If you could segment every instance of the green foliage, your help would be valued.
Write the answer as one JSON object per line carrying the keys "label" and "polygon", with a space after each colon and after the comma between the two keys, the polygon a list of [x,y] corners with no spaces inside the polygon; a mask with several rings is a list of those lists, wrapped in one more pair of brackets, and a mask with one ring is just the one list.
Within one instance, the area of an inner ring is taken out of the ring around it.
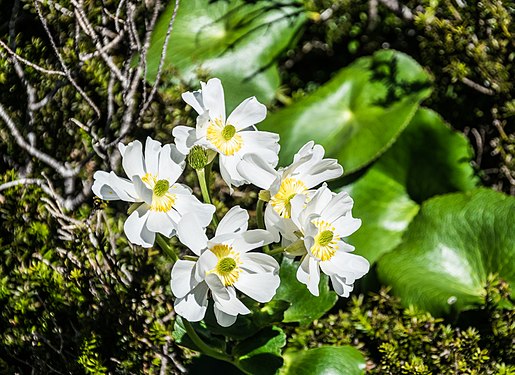
{"label": "green foliage", "polygon": [[[471,321],[469,316],[465,316],[453,326],[415,307],[403,308],[398,298],[392,297],[385,289],[366,298],[362,296],[352,298],[347,308],[341,310],[336,314],[313,322],[312,326],[293,329],[288,345],[291,350],[313,348],[323,345],[352,345],[359,348],[367,356],[367,373],[392,375],[405,374],[439,374],[443,375],[464,374],[509,374],[515,371],[513,364],[513,340],[515,336],[514,311],[513,307],[505,308],[506,304],[510,304],[511,295],[507,284],[491,276],[484,292],[489,302],[475,315],[489,314],[490,318]],[[470,326],[473,321],[477,326]]]}
{"label": "green foliage", "polygon": [[325,147],[327,156],[337,158],[347,174],[364,167],[380,155],[392,144],[409,122],[421,101],[430,94],[430,83],[429,78],[417,63],[407,56],[394,51],[379,51],[371,57],[366,57],[358,60],[350,66],[341,70],[332,80],[314,92],[295,103],[271,115],[260,125],[260,129],[277,132],[281,137],[281,165],[287,165],[301,146],[311,139]]}
{"label": "green foliage", "polygon": [[378,272],[380,280],[386,285],[392,285],[394,293],[400,296],[404,304],[414,304],[438,316],[455,313],[472,308],[483,301],[483,288],[489,273],[495,273],[510,283],[515,283],[515,221],[507,219],[515,216],[515,198],[486,189],[478,189],[470,192],[449,194],[430,199],[423,204],[419,213],[410,225],[399,246],[378,260]]}
{"label": "green foliage", "polygon": [[[296,2],[287,3],[261,2],[246,3],[240,0],[228,2],[222,1],[190,0],[180,4],[165,60],[167,66],[176,68],[179,74],[197,87],[197,78],[195,74],[200,70],[207,76],[220,78],[224,84],[226,103],[230,111],[246,97],[255,96],[264,103],[271,103],[280,84],[280,79],[276,59],[290,44],[306,19],[304,9]],[[152,82],[156,76],[169,23],[175,7],[174,2],[170,2],[160,19],[153,34],[152,40],[148,55],[148,77]]]}
{"label": "green foliage", "polygon": [[362,226],[348,241],[356,247],[356,252],[364,256],[373,263],[382,255],[393,249],[401,242],[401,238],[407,227],[419,210],[419,204],[430,197],[440,194],[457,191],[467,191],[473,189],[477,183],[470,161],[472,157],[471,147],[464,136],[450,129],[436,113],[426,109],[419,109],[407,127],[393,146],[356,182],[341,189],[350,193],[355,202],[354,215],[362,219]]}
{"label": "green foliage", "polygon": [[336,346],[323,346],[321,347],[297,352],[293,351],[285,353],[286,364],[281,374],[302,375],[321,375],[330,373],[352,375],[359,375],[364,373],[365,363],[363,356],[358,350],[349,346],[334,347]]}

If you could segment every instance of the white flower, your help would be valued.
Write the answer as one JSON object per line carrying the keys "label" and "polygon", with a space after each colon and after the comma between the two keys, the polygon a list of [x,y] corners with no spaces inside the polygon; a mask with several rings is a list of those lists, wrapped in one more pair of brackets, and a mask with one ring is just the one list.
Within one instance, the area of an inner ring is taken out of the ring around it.
{"label": "white flower", "polygon": [[122,166],[130,180],[122,178],[111,172],[97,171],[94,175],[95,180],[92,189],[97,196],[105,200],[120,200],[131,202],[140,203],[139,207],[129,216],[124,225],[125,234],[131,242],[145,247],[153,246],[156,233],[160,233],[168,237],[174,235],[178,225],[185,213],[191,213],[196,216],[199,227],[205,228],[209,224],[215,210],[214,206],[202,203],[193,195],[188,187],[176,182],[184,170],[185,164],[185,156],[178,151],[174,145],[161,146],[161,143],[147,137],[144,156],[141,142],[137,141],[132,142],[127,145],[119,144],[119,149],[122,155]]}
{"label": "white flower", "polygon": [[226,118],[224,93],[221,81],[216,78],[212,78],[207,83],[201,82],[201,90],[193,92],[187,92],[182,95],[184,101],[193,107],[198,113],[196,128],[185,126],[178,126],[173,129],[173,134],[178,150],[187,155],[194,145],[199,145],[213,150],[220,154],[220,174],[232,191],[232,185],[239,186],[249,182],[237,171],[237,165],[246,153],[256,153],[266,165],[275,168],[278,162],[279,137],[276,133],[257,131],[254,125],[262,121],[266,116],[266,107],[257,101],[255,97],[247,98]]}
{"label": "white flower", "polygon": [[306,204],[304,199],[300,196],[295,197],[291,202],[292,219],[303,234],[303,241],[308,253],[303,258],[297,272],[297,278],[301,283],[305,284],[313,295],[319,296],[320,269],[330,277],[334,289],[339,296],[348,297],[353,288],[353,283],[367,273],[369,269],[369,262],[363,257],[351,253],[355,248],[342,240],[356,231],[361,226],[361,220],[352,217],[351,210],[354,202],[344,191],[337,194],[330,191],[325,184],[311,197],[313,198]]}
{"label": "white flower", "polygon": [[279,242],[279,234],[282,234],[283,238],[287,242],[295,241],[298,237],[294,234],[296,227],[291,219],[291,201],[296,195],[300,194],[307,198],[313,193],[311,189],[325,181],[342,176],[343,169],[335,159],[324,159],[324,148],[320,145],[315,145],[312,140],[303,146],[294,156],[293,163],[289,166],[276,171],[262,162],[260,158],[251,154],[244,156],[243,161],[239,164],[238,169],[243,176],[256,186],[270,191],[271,198],[265,210],[265,221],[267,229],[274,235],[274,241]]}
{"label": "white flower", "polygon": [[195,253],[200,256],[197,262],[182,260],[176,261],[171,274],[171,283],[172,291],[176,298],[175,305],[175,312],[190,321],[199,321],[204,317],[208,304],[208,293],[210,290],[214,303],[214,312],[218,323],[225,327],[233,324],[239,314],[247,314],[251,311],[237,298],[237,289],[260,303],[270,302],[280,283],[278,273],[279,265],[273,257],[262,253],[248,252],[272,242],[272,236],[266,230],[247,230],[248,212],[235,205],[220,222],[213,239],[208,240],[204,232],[198,229],[194,216],[185,216],[179,225],[178,233],[179,239]]}

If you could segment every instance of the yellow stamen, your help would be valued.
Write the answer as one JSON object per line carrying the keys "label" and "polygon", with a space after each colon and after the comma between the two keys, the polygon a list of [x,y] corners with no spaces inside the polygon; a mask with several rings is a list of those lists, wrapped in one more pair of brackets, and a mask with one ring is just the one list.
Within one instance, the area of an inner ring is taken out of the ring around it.
{"label": "yellow stamen", "polygon": [[152,201],[150,206],[150,210],[155,211],[163,212],[167,212],[171,210],[175,203],[176,195],[169,192],[170,185],[167,180],[158,180],[157,176],[150,173],[146,173],[141,179],[153,192],[152,197]]}
{"label": "yellow stamen", "polygon": [[218,259],[217,266],[207,273],[214,273],[218,275],[224,286],[230,286],[234,284],[239,278],[241,271],[240,265],[241,265],[240,257],[239,253],[233,250],[231,246],[223,244],[218,244],[209,249],[214,253]]}
{"label": "yellow stamen", "polygon": [[286,218],[291,218],[291,200],[298,194],[302,194],[306,192],[307,188],[305,184],[300,180],[293,178],[285,178],[281,183],[278,193],[276,194],[270,199],[270,203],[274,209],[281,217]]}
{"label": "yellow stamen", "polygon": [[233,155],[240,150],[243,146],[243,140],[241,136],[237,133],[235,127],[229,124],[224,124],[221,119],[217,119],[210,122],[207,129],[206,136],[207,140],[213,144],[221,153],[227,156]]}
{"label": "yellow stamen", "polygon": [[322,261],[326,261],[332,258],[335,254],[338,249],[338,245],[337,244],[340,239],[338,235],[334,233],[335,229],[331,224],[325,221],[321,220],[314,220],[312,223],[318,228],[318,232],[314,239],[314,244],[310,250],[314,256]]}

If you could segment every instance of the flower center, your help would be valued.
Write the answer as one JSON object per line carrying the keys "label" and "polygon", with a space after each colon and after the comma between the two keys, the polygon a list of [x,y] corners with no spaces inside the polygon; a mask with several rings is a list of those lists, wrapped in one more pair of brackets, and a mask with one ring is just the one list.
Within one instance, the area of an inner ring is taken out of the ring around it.
{"label": "flower center", "polygon": [[150,206],[150,210],[155,211],[163,212],[167,212],[171,210],[175,203],[176,195],[169,192],[170,185],[168,181],[163,179],[158,181],[158,177],[150,173],[146,173],[141,179],[153,192],[152,197],[152,201]]}
{"label": "flower center", "polygon": [[326,261],[332,258],[335,254],[338,249],[338,242],[340,238],[337,234],[334,233],[335,229],[331,224],[323,220],[315,219],[312,223],[318,228],[318,232],[314,239],[314,243],[310,250],[313,255],[317,258],[322,261]]}
{"label": "flower center", "polygon": [[158,197],[163,197],[168,191],[170,186],[168,180],[163,180],[165,179],[161,180],[158,180],[154,186],[153,190],[153,194]]}
{"label": "flower center", "polygon": [[226,125],[223,129],[222,131],[222,135],[225,140],[228,141],[232,139],[236,132],[236,130],[234,126],[232,125]]}
{"label": "flower center", "polygon": [[223,244],[217,244],[209,250],[214,253],[218,259],[218,261],[214,269],[213,269],[207,273],[215,273],[220,279],[225,286],[230,286],[234,284],[239,278],[241,271],[239,265],[241,264],[240,257],[239,253],[233,250],[231,246]]}
{"label": "flower center", "polygon": [[270,203],[274,209],[281,217],[286,218],[291,218],[291,200],[298,194],[302,194],[306,192],[307,188],[305,184],[300,180],[293,178],[287,178],[282,181],[278,192],[270,199]]}
{"label": "flower center", "polygon": [[217,119],[210,121],[206,131],[206,139],[221,153],[227,156],[233,155],[243,147],[243,139],[237,132],[234,126],[230,124],[226,124],[220,119]]}

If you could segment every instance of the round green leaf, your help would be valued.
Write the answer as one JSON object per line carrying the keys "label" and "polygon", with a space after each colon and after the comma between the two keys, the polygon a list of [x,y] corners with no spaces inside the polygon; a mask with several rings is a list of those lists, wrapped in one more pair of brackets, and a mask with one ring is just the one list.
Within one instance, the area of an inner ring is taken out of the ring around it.
{"label": "round green leaf", "polygon": [[414,114],[421,100],[427,97],[431,91],[429,78],[421,66],[408,56],[397,51],[378,51],[371,57],[361,58],[351,65],[341,70],[332,80],[298,102],[271,115],[260,125],[260,129],[278,132],[281,137],[281,164],[289,163],[293,156],[306,141],[312,140],[324,146],[328,156],[337,158],[343,166],[346,173],[355,171],[370,163],[388,148],[407,125]]}
{"label": "round green leaf", "polygon": [[[165,67],[175,67],[184,79],[189,80],[196,85],[196,72],[200,69],[212,77],[219,77],[224,84],[227,107],[231,109],[248,96],[256,96],[262,102],[269,103],[273,98],[280,83],[279,73],[275,60],[289,45],[306,19],[304,8],[299,3],[285,2],[280,6],[271,6],[265,2],[250,4],[241,0],[233,1],[188,0],[181,3],[177,15],[166,53]],[[156,75],[169,22],[173,12],[174,2],[170,2],[157,23],[147,56],[147,79],[153,81]]]}
{"label": "round green leaf", "polygon": [[478,183],[470,163],[473,153],[467,139],[460,133],[454,131],[433,111],[420,108],[410,123],[392,147],[355,183],[342,189],[349,192],[355,202],[353,214],[362,220],[362,227],[348,239],[356,248],[356,253],[365,256],[372,264],[383,254],[393,249],[400,243],[402,235],[419,210],[419,203],[435,195],[451,192],[472,190]]}
{"label": "round green leaf", "polygon": [[296,273],[300,262],[296,262],[289,258],[283,257],[280,269],[280,274],[281,284],[273,300],[276,301],[281,300],[289,302],[290,306],[284,313],[284,318],[283,322],[299,322],[302,324],[307,324],[320,317],[334,306],[338,298],[335,292],[329,290],[328,282],[328,278],[325,274],[321,274],[320,287],[320,295],[317,297],[311,294],[305,285],[299,282],[296,277]]}
{"label": "round green leaf", "polygon": [[471,192],[450,194],[430,199],[423,204],[419,213],[410,225],[404,236],[403,241],[397,248],[383,256],[378,262],[378,274],[382,282],[393,287],[393,292],[400,297],[404,304],[414,304],[438,316],[473,308],[483,301],[482,295],[489,273],[495,273],[510,283],[515,283],[515,202],[515,198],[488,189],[479,189]]}
{"label": "round green leaf", "polygon": [[359,375],[364,374],[365,365],[365,361],[361,353],[353,347],[347,346],[335,347],[328,346],[308,350],[295,352],[287,352],[285,356],[285,366],[281,373],[284,375],[336,375],[340,374],[351,375]]}

